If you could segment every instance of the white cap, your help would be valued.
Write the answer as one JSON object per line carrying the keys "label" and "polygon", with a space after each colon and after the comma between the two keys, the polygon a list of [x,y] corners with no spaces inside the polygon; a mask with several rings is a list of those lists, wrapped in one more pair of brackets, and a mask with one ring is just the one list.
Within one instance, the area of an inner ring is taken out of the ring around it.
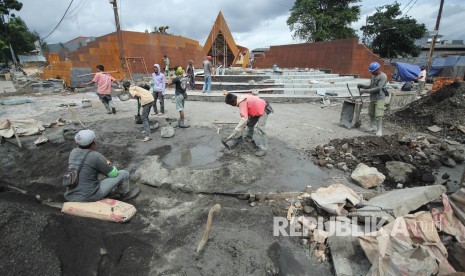
{"label": "white cap", "polygon": [[83,146],[87,146],[91,144],[94,140],[96,136],[95,137],[95,133],[92,130],[86,129],[78,132],[75,136],[75,140],[78,145]]}
{"label": "white cap", "polygon": [[252,89],[252,94],[254,95],[258,95],[259,93],[260,92],[256,89]]}

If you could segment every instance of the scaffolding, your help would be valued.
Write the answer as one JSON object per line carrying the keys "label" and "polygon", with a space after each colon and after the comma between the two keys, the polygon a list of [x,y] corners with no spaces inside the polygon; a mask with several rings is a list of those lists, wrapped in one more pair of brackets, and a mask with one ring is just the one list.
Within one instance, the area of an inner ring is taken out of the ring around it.
{"label": "scaffolding", "polygon": [[213,64],[216,67],[222,66],[220,67],[225,68],[228,66],[228,46],[226,40],[221,31],[220,31],[216,37],[216,38],[212,37],[213,42],[212,45],[211,52],[212,50]]}

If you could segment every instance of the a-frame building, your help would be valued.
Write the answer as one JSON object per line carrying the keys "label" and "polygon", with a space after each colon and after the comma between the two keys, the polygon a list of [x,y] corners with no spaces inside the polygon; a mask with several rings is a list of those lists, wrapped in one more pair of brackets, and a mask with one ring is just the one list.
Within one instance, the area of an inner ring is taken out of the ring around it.
{"label": "a-frame building", "polygon": [[250,54],[248,49],[245,47],[237,45],[234,40],[227,24],[223,16],[221,11],[220,11],[204,45],[204,54],[213,58],[213,63],[216,67],[221,65],[224,68],[231,66],[236,67],[246,67],[248,63]]}

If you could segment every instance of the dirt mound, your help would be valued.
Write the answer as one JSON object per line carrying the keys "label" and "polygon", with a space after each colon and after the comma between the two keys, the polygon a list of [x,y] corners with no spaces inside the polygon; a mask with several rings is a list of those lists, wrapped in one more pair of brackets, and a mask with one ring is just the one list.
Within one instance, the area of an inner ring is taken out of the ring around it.
{"label": "dirt mound", "polygon": [[444,129],[434,135],[444,137],[449,136],[461,142],[465,142],[465,134],[455,128],[458,125],[465,125],[465,118],[463,115],[465,112],[465,83],[454,83],[439,90],[432,95],[411,103],[406,108],[386,117],[388,120],[393,122],[406,128],[412,128],[419,131],[426,131],[428,126],[436,125]]}
{"label": "dirt mound", "polygon": [[[376,136],[366,136],[351,138],[331,140],[328,144],[316,147],[312,154],[318,158],[318,165],[330,168],[334,167],[347,172],[353,171],[358,164],[362,162],[371,167],[375,167],[384,174],[387,175],[386,162],[391,161],[398,161],[411,164],[416,168],[415,172],[406,184],[406,187],[429,185],[435,182],[437,177],[433,173],[433,169],[438,168],[442,165],[455,166],[455,162],[462,163],[464,158],[461,152],[455,150],[444,141],[433,137],[417,137],[398,134],[394,135],[378,137]],[[398,184],[388,177],[385,182],[387,188],[394,187]],[[454,162],[454,164],[450,164],[446,162]],[[450,161],[450,159],[455,159],[455,161]]]}

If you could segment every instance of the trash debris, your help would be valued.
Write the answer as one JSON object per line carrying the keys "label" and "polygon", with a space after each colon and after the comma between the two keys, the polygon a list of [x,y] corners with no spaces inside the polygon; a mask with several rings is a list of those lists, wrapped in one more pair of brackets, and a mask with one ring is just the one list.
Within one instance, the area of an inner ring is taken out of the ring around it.
{"label": "trash debris", "polygon": [[6,120],[0,122],[0,137],[10,138],[14,136],[14,132],[13,127],[14,126],[18,136],[29,136],[33,135],[38,134],[44,131],[45,129],[42,122],[34,119],[12,120]]}
{"label": "trash debris", "polygon": [[379,195],[366,202],[364,207],[357,209],[357,214],[362,217],[370,217],[387,218],[389,222],[396,218],[406,215],[422,206],[439,198],[442,194],[446,192],[446,188],[441,185],[431,185],[433,186],[418,187],[393,190]]}
{"label": "trash debris", "polygon": [[126,222],[132,219],[135,214],[137,210],[133,205],[120,201],[112,199],[103,199],[96,202],[65,202],[61,211],[67,214],[82,217],[93,218],[101,220],[116,222]]}
{"label": "trash debris", "polygon": [[434,207],[431,211],[432,215],[437,228],[446,233],[456,237],[457,240],[462,240],[462,238],[465,243],[465,226],[454,216],[448,196],[445,194],[442,195],[443,205],[443,210],[440,210]]}
{"label": "trash debris", "polygon": [[0,105],[16,105],[28,103],[32,103],[34,99],[28,98],[25,99],[21,99],[7,100],[0,101]]}
{"label": "trash debris", "polygon": [[71,122],[71,121],[64,119],[60,117],[61,118],[58,118],[55,122],[47,124],[44,124],[42,125],[46,128],[54,128],[60,126],[67,125],[65,124],[70,124]]}
{"label": "trash debris", "polygon": [[444,275],[455,272],[454,268],[450,265],[447,259],[447,250],[441,241],[433,221],[433,218],[429,212],[421,211],[414,214],[399,217],[394,221],[383,227],[379,231],[370,233],[360,237],[359,240],[367,258],[369,259],[372,265],[367,275],[437,275],[435,274]]}
{"label": "trash debris", "polygon": [[326,188],[320,188],[315,192],[311,194],[311,198],[317,205],[319,207],[328,212],[332,214],[343,215],[348,212],[343,209],[348,200],[353,206],[359,204],[361,199],[353,190],[342,184],[338,184],[333,184]]}
{"label": "trash debris", "polygon": [[44,144],[48,142],[49,142],[49,140],[46,136],[42,135],[38,138],[38,139],[34,141],[34,144],[37,146],[43,145]]}
{"label": "trash debris", "polygon": [[427,128],[428,130],[432,132],[438,132],[442,130],[442,128],[441,128],[436,125],[428,127]]}
{"label": "trash debris", "polygon": [[173,126],[169,125],[168,126],[162,127],[161,130],[161,137],[164,138],[169,138],[173,137],[175,133],[174,130]]}

